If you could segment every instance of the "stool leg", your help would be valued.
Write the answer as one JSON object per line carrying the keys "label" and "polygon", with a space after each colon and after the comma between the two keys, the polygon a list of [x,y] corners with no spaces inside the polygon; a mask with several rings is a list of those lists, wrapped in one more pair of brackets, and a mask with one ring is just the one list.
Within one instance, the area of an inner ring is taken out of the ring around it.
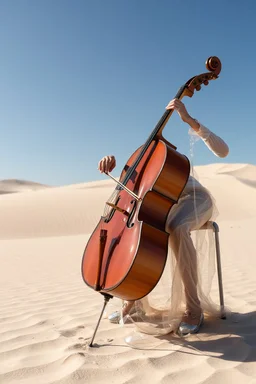
{"label": "stool leg", "polygon": [[213,222],[212,224],[214,229],[215,235],[216,256],[217,264],[218,279],[219,289],[219,293],[221,312],[221,319],[226,319],[226,316],[224,304],[224,300],[223,287],[222,276],[221,261],[220,252],[219,233],[219,228],[216,222]]}

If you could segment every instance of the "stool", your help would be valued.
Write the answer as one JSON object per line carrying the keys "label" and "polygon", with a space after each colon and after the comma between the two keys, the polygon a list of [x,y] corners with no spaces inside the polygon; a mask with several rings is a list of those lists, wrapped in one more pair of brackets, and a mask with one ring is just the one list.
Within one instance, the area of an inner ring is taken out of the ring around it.
{"label": "stool", "polygon": [[223,288],[222,277],[221,260],[220,253],[219,232],[219,227],[217,223],[212,221],[207,221],[199,230],[211,229],[214,231],[215,237],[215,241],[216,259],[217,263],[218,283],[219,289],[220,309],[220,315],[221,319],[226,319],[226,314],[224,304],[224,299]]}

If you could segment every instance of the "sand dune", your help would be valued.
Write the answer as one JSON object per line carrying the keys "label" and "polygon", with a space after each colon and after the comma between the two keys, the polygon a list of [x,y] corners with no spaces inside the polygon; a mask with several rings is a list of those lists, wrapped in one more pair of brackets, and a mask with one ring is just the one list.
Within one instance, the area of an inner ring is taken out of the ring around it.
{"label": "sand dune", "polygon": [[93,230],[103,212],[104,206],[115,186],[112,180],[107,181],[109,182],[101,181],[93,183],[75,185],[38,190],[36,193],[30,191],[22,194],[2,195],[0,199],[0,208],[1,212],[0,221],[0,238],[4,239],[11,238],[21,238],[55,236],[67,236],[76,234],[89,233]]}
{"label": "sand dune", "polygon": [[256,187],[256,167],[255,165],[245,164],[247,165],[242,165],[242,166],[236,169],[229,170],[225,172],[221,172],[219,173],[230,175],[236,177],[237,179],[238,180],[248,185],[249,186]]}
{"label": "sand dune", "polygon": [[8,180],[0,180],[0,194],[16,193],[19,192],[35,191],[46,188],[49,186],[38,183],[22,180],[10,179],[6,179]]}
{"label": "sand dune", "polygon": [[[89,236],[102,214],[105,203],[115,186],[111,179],[67,186],[48,188],[37,183],[13,181],[0,181],[0,191],[8,191],[0,196],[0,252],[1,258],[0,281],[0,383],[7,384],[59,384],[88,383],[92,384],[111,383],[117,384],[128,383],[218,384],[227,382],[249,384],[256,383],[256,297],[254,228],[256,224],[256,206],[255,202],[256,188],[256,165],[244,164],[214,164],[195,168],[201,182],[210,189],[218,205],[225,301],[232,312],[226,320],[205,323],[200,333],[183,340],[173,334],[152,340],[152,344],[147,344],[139,349],[133,349],[125,343],[124,338],[135,330],[132,325],[113,325],[103,318],[96,339],[99,348],[89,348],[88,344],[102,306],[102,297],[86,286],[82,280],[80,270],[82,254]],[[109,302],[109,312],[119,305],[119,300],[114,299]],[[218,301],[218,288],[214,285],[212,295]]]}

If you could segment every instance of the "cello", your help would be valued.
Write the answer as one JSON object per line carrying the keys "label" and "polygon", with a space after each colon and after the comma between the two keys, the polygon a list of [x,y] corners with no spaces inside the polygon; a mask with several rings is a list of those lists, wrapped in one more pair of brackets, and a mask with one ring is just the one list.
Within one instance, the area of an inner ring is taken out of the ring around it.
{"label": "cello", "polygon": [[[110,173],[106,174],[113,179],[117,184],[113,194],[106,204],[107,209],[100,220],[88,241],[83,254],[81,270],[84,282],[91,288],[104,296],[104,304],[90,344],[91,347],[107,302],[114,297],[124,300],[138,300],[149,294],[157,284],[164,270],[168,252],[168,239],[169,235],[165,230],[166,221],[171,209],[177,202],[187,182],[190,172],[190,162],[186,156],[178,152],[176,147],[164,138],[162,132],[174,110],[166,110],[144,144],[131,155],[124,167],[118,181]],[[221,69],[221,63],[218,57],[212,56],[205,61],[208,72],[190,78],[178,91],[175,98],[181,99],[185,96],[192,97],[195,90],[199,92],[202,84],[208,85],[209,81],[217,79]]]}

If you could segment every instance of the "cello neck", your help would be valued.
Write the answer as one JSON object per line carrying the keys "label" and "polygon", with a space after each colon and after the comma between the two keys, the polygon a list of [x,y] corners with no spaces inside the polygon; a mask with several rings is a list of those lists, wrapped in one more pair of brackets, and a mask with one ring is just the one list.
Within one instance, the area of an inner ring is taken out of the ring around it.
{"label": "cello neck", "polygon": [[[166,141],[169,145],[175,149],[176,149],[176,147],[165,139],[163,137],[162,132],[171,116],[174,110],[173,109],[171,110],[166,110],[151,134],[152,136],[152,140],[150,135],[149,139],[151,139],[151,141],[156,139]],[[185,96],[187,96],[192,97],[193,93],[187,88],[187,83],[181,87],[177,93],[174,98],[176,99],[180,99],[180,100]]]}
{"label": "cello neck", "polygon": [[[199,91],[202,84],[208,85],[209,81],[217,79],[219,74],[221,70],[221,63],[218,57],[212,56],[207,59],[206,63],[206,67],[209,72],[198,75],[191,78],[182,86],[180,88],[174,98],[181,99],[185,96],[192,97],[194,93],[194,90]],[[142,148],[140,153],[137,158],[127,172],[123,182],[123,184],[126,184],[152,142],[155,140],[160,140],[164,141],[168,145],[176,150],[176,147],[165,139],[162,135],[163,130],[167,123],[173,112],[173,108],[172,110],[166,110],[155,127]]]}
{"label": "cello neck", "polygon": [[[165,142],[171,147],[176,150],[176,147],[165,139],[163,138],[162,133],[163,130],[173,112],[173,110],[166,110],[158,122],[145,143],[138,157],[133,164],[129,169],[122,183],[126,185],[132,174],[140,162],[142,158],[151,144],[154,140],[161,140]],[[190,96],[190,92],[187,88],[187,83],[181,87],[177,93],[175,97],[175,98],[180,99],[184,96],[186,95]],[[193,93],[191,91],[191,97]]]}

